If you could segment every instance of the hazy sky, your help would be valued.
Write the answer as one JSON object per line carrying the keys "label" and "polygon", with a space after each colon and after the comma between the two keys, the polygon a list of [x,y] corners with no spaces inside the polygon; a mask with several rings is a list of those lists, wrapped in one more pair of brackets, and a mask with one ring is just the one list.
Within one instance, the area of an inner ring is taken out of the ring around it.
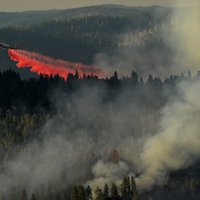
{"label": "hazy sky", "polygon": [[179,1],[180,5],[193,5],[197,4],[200,0],[0,0],[0,11],[12,11],[33,10],[53,9],[57,9],[70,8],[92,5],[103,4],[121,4],[131,6],[141,6],[158,5],[173,6],[177,4],[177,1]]}

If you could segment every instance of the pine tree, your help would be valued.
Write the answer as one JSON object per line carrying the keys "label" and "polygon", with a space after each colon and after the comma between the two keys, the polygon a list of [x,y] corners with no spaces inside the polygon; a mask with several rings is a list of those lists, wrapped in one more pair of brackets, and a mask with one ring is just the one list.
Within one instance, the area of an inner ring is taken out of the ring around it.
{"label": "pine tree", "polygon": [[81,185],[80,184],[77,188],[78,196],[78,200],[85,200],[85,190],[83,186]]}
{"label": "pine tree", "polygon": [[130,184],[130,180],[129,176],[125,176],[122,182],[121,189],[122,198],[125,199],[129,199],[131,193],[130,190],[131,192]]}
{"label": "pine tree", "polygon": [[134,84],[138,83],[138,76],[136,72],[132,71],[131,78],[131,79]]}
{"label": "pine tree", "polygon": [[117,80],[118,80],[118,74],[116,70],[114,73],[114,74],[113,78]]}
{"label": "pine tree", "polygon": [[87,186],[85,191],[86,195],[86,200],[92,200],[93,198],[92,194],[92,190],[91,190],[90,186]]}
{"label": "pine tree", "polygon": [[103,194],[104,200],[109,198],[109,188],[107,184],[105,184]]}
{"label": "pine tree", "polygon": [[102,191],[98,186],[95,191],[95,200],[103,200],[103,192]]}
{"label": "pine tree", "polygon": [[147,82],[151,84],[153,82],[153,78],[151,74],[150,74],[148,78],[148,81]]}
{"label": "pine tree", "polygon": [[132,175],[131,180],[131,188],[132,200],[136,200],[137,198],[137,189],[134,177]]}
{"label": "pine tree", "polygon": [[79,78],[79,74],[77,70],[76,71],[74,77],[74,79],[78,80]]}
{"label": "pine tree", "polygon": [[74,200],[78,200],[78,192],[77,187],[74,187],[72,190],[71,194],[71,198],[69,199]]}
{"label": "pine tree", "polygon": [[36,200],[36,197],[34,193],[31,195],[31,196],[30,200]]}
{"label": "pine tree", "polygon": [[118,199],[119,197],[118,193],[118,189],[116,185],[117,184],[112,184],[110,192],[111,192],[111,198],[114,199]]}

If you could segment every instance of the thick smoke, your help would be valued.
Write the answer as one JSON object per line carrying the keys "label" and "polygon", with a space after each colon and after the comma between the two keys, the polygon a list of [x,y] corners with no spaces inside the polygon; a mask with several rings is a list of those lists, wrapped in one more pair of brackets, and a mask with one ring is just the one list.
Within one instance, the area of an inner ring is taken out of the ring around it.
{"label": "thick smoke", "polygon": [[[84,160],[85,158],[83,154],[81,157],[81,152],[87,152],[86,147],[81,144],[84,143],[84,138],[74,141],[66,140],[62,135],[57,135],[57,136],[45,138],[42,144],[37,142],[30,145],[24,150],[17,155],[12,159],[4,163],[4,167],[5,171],[0,174],[1,181],[1,185],[0,194],[11,193],[13,188],[17,188],[19,191],[25,189],[29,192],[32,192],[44,186],[46,187],[49,184],[55,184],[62,180],[69,185],[77,181],[77,178],[80,180],[82,176],[80,172],[80,165],[82,165],[82,169],[85,170],[83,163],[88,163]],[[87,149],[91,151],[88,145]],[[78,177],[75,175],[79,173]],[[67,169],[67,171],[64,170]]]}
{"label": "thick smoke", "polygon": [[[136,180],[137,184],[140,189],[147,189],[156,184],[162,184],[166,181],[168,173],[181,169],[187,168],[200,158],[200,127],[199,123],[200,113],[199,93],[200,81],[197,80],[192,82],[182,82],[177,87],[178,94],[166,104],[162,110],[157,129],[158,116],[152,116],[151,108],[147,107],[138,107],[137,103],[133,103],[134,95],[128,89],[121,94],[112,105],[105,104],[104,100],[105,94],[105,88],[97,87],[83,88],[71,97],[57,93],[52,95],[61,97],[54,102],[59,112],[47,122],[41,131],[44,135],[42,141],[29,144],[28,146],[12,159],[5,162],[2,170],[0,174],[0,193],[9,193],[14,187],[25,188],[31,193],[42,185],[55,184],[62,179],[67,186],[82,183],[101,186],[105,182],[119,182],[124,175],[133,174],[140,174]],[[173,62],[178,64],[177,60],[195,67],[199,62],[198,52],[200,39],[197,33],[198,31],[197,24],[199,15],[198,11],[193,12],[193,7],[183,13],[186,20],[178,20],[179,34],[180,37],[176,37],[176,28],[168,38],[176,53]],[[117,149],[120,155],[118,163],[113,162],[110,157],[110,153],[113,149]],[[186,66],[173,68],[174,72],[180,71],[184,71]],[[90,66],[86,71],[91,72]],[[44,60],[51,66],[51,62]],[[84,72],[84,68],[77,68]],[[152,113],[159,113],[158,109]],[[173,16],[179,17],[179,13]],[[177,41],[173,44],[174,38]],[[76,68],[69,68],[70,71]],[[36,57],[28,58],[32,60]],[[40,62],[39,57],[36,62]],[[58,61],[58,66],[62,66]],[[189,68],[193,70],[197,68]],[[182,7],[180,11],[182,14]]]}
{"label": "thick smoke", "polygon": [[[177,86],[179,93],[177,99],[172,99],[162,111],[162,116],[159,124],[160,131],[145,143],[143,152],[140,156],[141,160],[141,166],[144,174],[137,179],[137,184],[142,188],[147,188],[157,184],[163,183],[166,179],[166,177],[170,171],[174,171],[186,168],[192,164],[200,158],[200,154],[199,141],[200,137],[199,130],[199,96],[198,92],[200,85],[200,81],[197,80],[192,83],[184,82]],[[199,11],[200,3],[195,7],[179,8],[175,10],[172,17],[170,34],[166,39],[174,49],[174,53],[173,61],[177,66],[173,72],[183,72],[189,69],[189,70],[194,71],[199,70],[200,59],[199,55],[200,43],[199,29],[200,9]]]}
{"label": "thick smoke", "polygon": [[84,65],[80,63],[75,63],[67,61],[55,59],[36,53],[32,52],[29,52],[25,50],[21,50],[9,49],[8,51],[10,58],[14,61],[18,62],[17,67],[21,68],[24,67],[30,67],[32,72],[36,72],[38,74],[42,74],[50,76],[51,75],[57,75],[57,74],[65,79],[66,79],[69,73],[70,73],[74,74],[77,69],[82,77],[85,74],[92,74],[96,75],[103,76],[103,71],[92,66]]}
{"label": "thick smoke", "polygon": [[188,67],[190,67],[190,70],[195,71],[199,70],[200,60],[199,54],[200,44],[200,37],[199,33],[200,29],[199,27],[200,13],[200,3],[197,4],[199,5],[189,7],[176,9],[174,13],[173,14],[171,22],[171,28],[170,32],[169,37],[167,37],[169,43],[173,48],[175,50],[174,54],[174,61],[179,64],[179,71],[182,70],[187,70]]}
{"label": "thick smoke", "polygon": [[[137,171],[137,166],[140,152],[142,151],[142,145],[154,130],[155,125],[150,122],[152,117],[151,109],[142,109],[133,104],[131,100],[127,100],[125,105],[124,103],[127,93],[123,93],[115,102],[110,105],[105,104],[104,100],[106,89],[102,87],[91,86],[82,88],[70,97],[59,92],[55,92],[52,96],[60,98],[52,99],[56,105],[58,113],[48,120],[42,129],[38,130],[42,138],[38,141],[32,142],[29,144],[13,157],[5,162],[0,173],[0,194],[10,193],[14,190],[20,191],[26,189],[29,194],[49,185],[71,188],[69,187],[75,184],[89,184],[93,187],[99,184],[102,185],[106,182],[109,184],[113,182],[119,182],[126,175],[133,171]],[[114,148],[119,154],[119,158],[115,158],[110,155]]]}
{"label": "thick smoke", "polygon": [[200,125],[199,121],[200,115],[200,106],[199,101],[200,95],[197,91],[199,90],[200,85],[200,81],[198,80],[192,83],[182,82],[178,87],[179,93],[178,99],[174,99],[170,101],[168,105],[163,109],[160,124],[160,129],[159,133],[152,137],[145,143],[143,151],[140,156],[141,162],[141,166],[143,169],[142,175],[137,179],[137,183],[140,188],[147,188],[156,184],[159,184],[166,180],[166,176],[167,176],[169,172],[187,168],[189,166],[200,158]]}
{"label": "thick smoke", "polygon": [[[119,183],[125,175],[137,175],[136,182],[140,190],[147,189],[156,184],[163,184],[167,180],[167,176],[170,171],[174,171],[188,167],[200,158],[200,136],[199,132],[200,128],[199,124],[200,110],[198,88],[199,90],[200,80],[198,80],[188,82],[184,81],[177,87],[179,92],[176,98],[171,99],[162,110],[161,115],[160,122],[157,124],[158,116],[154,116],[159,110],[152,112],[152,108],[146,107],[144,109],[131,101],[130,93],[124,91],[111,106],[104,103],[105,88],[92,86],[90,88],[85,87],[78,91],[70,98],[57,91],[53,96],[60,96],[57,100],[53,99],[54,103],[57,107],[58,113],[48,120],[44,127],[39,131],[42,136],[42,140],[36,141],[28,145],[13,158],[6,161],[2,167],[0,175],[0,194],[6,193],[10,193],[15,189],[21,190],[25,188],[29,194],[37,190],[43,186],[52,185],[56,187],[63,185],[69,187],[75,184],[90,184],[92,187],[101,186],[105,183],[111,184],[112,182]],[[110,153],[114,151],[120,155],[113,159]]]}
{"label": "thick smoke", "polygon": [[128,174],[129,174],[130,170],[131,170],[127,163],[123,161],[119,161],[117,164],[109,161],[98,160],[97,163],[95,163],[91,170],[94,177],[95,178],[91,180],[86,183],[86,185],[90,185],[94,190],[97,186],[103,188],[105,184],[105,183],[109,184],[121,182],[121,179]]}

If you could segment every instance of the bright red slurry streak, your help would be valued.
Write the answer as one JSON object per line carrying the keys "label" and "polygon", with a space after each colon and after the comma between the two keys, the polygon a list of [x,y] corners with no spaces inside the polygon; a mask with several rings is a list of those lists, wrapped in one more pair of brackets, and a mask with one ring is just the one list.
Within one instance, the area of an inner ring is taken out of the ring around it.
{"label": "bright red slurry streak", "polygon": [[36,72],[38,74],[42,74],[50,76],[51,75],[55,76],[57,74],[65,79],[66,79],[69,73],[70,73],[74,74],[76,70],[78,71],[80,76],[91,74],[100,76],[104,76],[102,70],[95,67],[78,63],[56,59],[33,52],[29,52],[25,50],[14,49],[10,49],[9,48],[8,53],[10,57],[13,61],[17,62],[17,67],[20,68],[26,67],[30,67],[32,72]]}

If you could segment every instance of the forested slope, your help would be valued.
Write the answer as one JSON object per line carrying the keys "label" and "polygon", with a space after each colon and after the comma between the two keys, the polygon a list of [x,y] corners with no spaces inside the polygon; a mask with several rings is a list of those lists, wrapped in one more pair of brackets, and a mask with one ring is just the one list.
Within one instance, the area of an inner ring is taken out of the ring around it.
{"label": "forested slope", "polygon": [[[13,45],[17,44],[20,48],[38,52],[50,56],[57,58],[90,64],[99,64],[95,62],[98,55],[105,54],[109,56],[117,54],[124,54],[117,51],[130,51],[135,57],[135,61],[129,64],[132,65],[137,65],[139,67],[143,64],[153,65],[155,63],[140,63],[144,59],[137,57],[140,55],[149,58],[158,51],[162,51],[161,55],[167,55],[167,59],[163,60],[163,64],[169,60],[170,54],[170,50],[162,39],[162,32],[166,27],[165,25],[171,13],[171,9],[167,8],[157,7],[141,8],[117,7],[111,5],[94,7],[75,9],[63,11],[34,12],[29,14],[35,16],[44,16],[45,20],[30,19],[26,17],[26,13],[22,14],[21,15],[30,22],[24,26],[22,22],[20,26],[16,24],[0,28],[0,35],[1,41]],[[3,68],[7,68],[7,64],[8,60],[6,56],[2,56],[0,61]],[[49,14],[56,15],[56,17],[48,17]],[[153,49],[153,51],[149,53],[149,49]],[[156,60],[151,62],[156,62]]]}

